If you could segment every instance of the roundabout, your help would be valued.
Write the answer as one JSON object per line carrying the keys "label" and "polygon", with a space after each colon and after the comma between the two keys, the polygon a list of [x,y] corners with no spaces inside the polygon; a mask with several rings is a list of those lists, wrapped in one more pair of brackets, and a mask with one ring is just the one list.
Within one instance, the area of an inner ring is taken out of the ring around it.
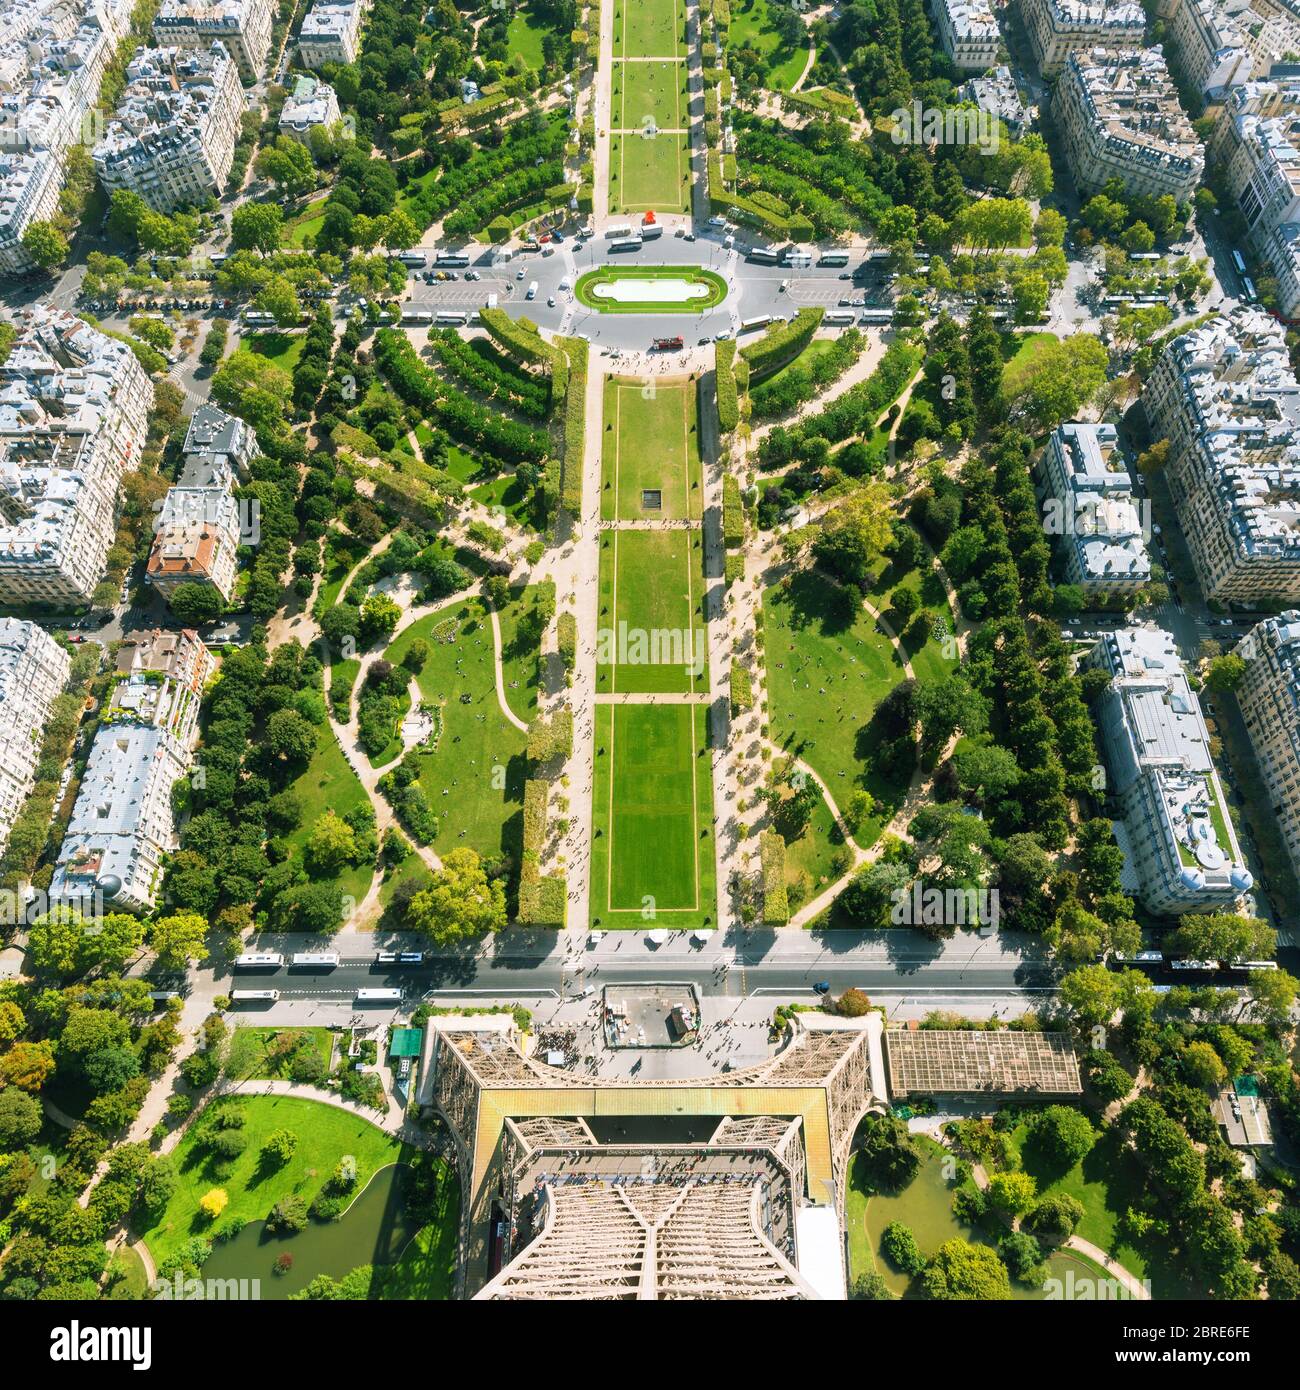
{"label": "roundabout", "polygon": [[585,307],[599,312],[629,314],[701,313],[716,307],[727,298],[728,287],[723,277],[716,272],[691,265],[649,267],[601,267],[579,276],[574,288],[575,299]]}

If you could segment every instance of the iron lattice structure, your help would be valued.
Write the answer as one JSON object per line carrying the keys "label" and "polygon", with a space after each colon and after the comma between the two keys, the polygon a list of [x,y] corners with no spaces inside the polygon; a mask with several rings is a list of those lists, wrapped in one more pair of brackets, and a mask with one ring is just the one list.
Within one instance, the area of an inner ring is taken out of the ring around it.
{"label": "iron lattice structure", "polygon": [[[488,1233],[495,1226],[501,1273],[489,1285],[491,1297],[808,1297],[811,1291],[794,1266],[794,1210],[803,1204],[832,1205],[842,1215],[844,1183],[852,1137],[863,1114],[885,1097],[872,1097],[871,1051],[879,1058],[880,1023],[877,1015],[862,1029],[798,1028],[782,1052],[765,1062],[719,1076],[633,1080],[576,1075],[526,1057],[513,1033],[439,1027],[432,1094],[458,1145],[463,1187],[462,1276],[471,1291],[485,1282],[491,1267]],[[629,1116],[718,1117],[708,1144],[598,1145],[586,1120]],[[532,1202],[536,1236],[527,1248],[520,1213]]]}

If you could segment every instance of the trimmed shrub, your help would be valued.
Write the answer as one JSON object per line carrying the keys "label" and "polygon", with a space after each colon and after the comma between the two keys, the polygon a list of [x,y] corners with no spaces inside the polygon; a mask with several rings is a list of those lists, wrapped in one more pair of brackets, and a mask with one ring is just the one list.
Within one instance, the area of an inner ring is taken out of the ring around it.
{"label": "trimmed shrub", "polygon": [[731,712],[733,717],[752,709],[753,705],[752,683],[749,671],[734,660],[730,672],[730,694]]}
{"label": "trimmed shrub", "polygon": [[724,544],[727,549],[738,549],[744,542],[744,513],[739,483],[733,474],[727,473],[723,479],[723,532]]}
{"label": "trimmed shrub", "polygon": [[720,431],[725,435],[734,430],[739,422],[739,410],[736,379],[734,367],[736,348],[735,342],[731,340],[715,344],[715,369],[717,408]]}
{"label": "trimmed shrub", "polygon": [[768,830],[761,835],[761,851],[763,906],[763,921],[770,925],[783,925],[789,921],[790,915],[785,879],[785,841],[776,831]]}
{"label": "trimmed shrub", "polygon": [[758,379],[771,375],[795,358],[808,346],[820,325],[825,311],[820,307],[799,308],[793,321],[774,323],[760,339],[741,348],[741,355],[749,364],[752,377]]}

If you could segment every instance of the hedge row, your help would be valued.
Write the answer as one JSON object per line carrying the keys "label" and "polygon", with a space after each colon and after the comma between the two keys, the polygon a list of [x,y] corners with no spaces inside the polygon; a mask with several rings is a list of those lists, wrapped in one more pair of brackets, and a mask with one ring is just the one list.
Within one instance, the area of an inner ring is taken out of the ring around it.
{"label": "hedge row", "polygon": [[560,355],[566,358],[568,371],[562,406],[556,413],[562,421],[562,437],[560,505],[575,518],[581,515],[582,499],[582,480],[586,433],[586,402],[588,371],[588,343],[581,338],[565,338],[557,340]]}
{"label": "hedge row", "polygon": [[731,712],[733,717],[750,710],[753,706],[752,682],[749,671],[734,660],[730,672],[730,698]]}
{"label": "hedge row", "polygon": [[576,617],[572,612],[565,610],[558,615],[557,624],[558,649],[566,671],[572,671],[576,663],[577,645],[577,632]]}
{"label": "hedge row", "polygon": [[856,363],[866,345],[866,338],[858,329],[850,329],[833,340],[829,351],[805,362],[801,359],[794,362],[783,372],[753,390],[750,401],[753,417],[760,420],[784,414],[821,394]]}
{"label": "hedge row", "polygon": [[808,346],[821,324],[825,310],[820,307],[805,307],[798,310],[793,320],[774,323],[760,339],[741,348],[741,355],[748,362],[753,379],[760,379],[773,374],[795,358]]}
{"label": "hedge row", "polygon": [[785,879],[785,841],[776,831],[766,830],[761,837],[762,890],[763,894],[763,921],[771,925],[783,925],[789,921],[790,915]]}
{"label": "hedge row", "polygon": [[482,308],[479,314],[481,323],[493,341],[507,353],[523,363],[551,367],[556,352],[541,336],[535,323],[524,316],[515,321],[500,308]]}
{"label": "hedge row", "polygon": [[572,752],[573,736],[573,711],[565,705],[550,719],[538,715],[529,726],[527,750],[527,757],[535,763],[544,764],[557,757],[568,758]]}
{"label": "hedge row", "polygon": [[371,464],[364,474],[373,481],[375,499],[402,515],[424,526],[440,527],[446,523],[447,511],[443,499],[426,483],[406,473],[399,473],[387,466]]}
{"label": "hedge row", "polygon": [[739,483],[734,474],[726,473],[723,479],[723,537],[725,547],[730,550],[738,549],[744,542],[744,514]]}
{"label": "hedge row", "polygon": [[724,435],[734,431],[739,422],[739,409],[736,378],[734,368],[736,344],[733,340],[715,343],[715,371],[717,406],[720,430]]}
{"label": "hedge row", "polygon": [[564,925],[567,900],[567,879],[562,875],[541,876],[540,871],[540,855],[545,839],[549,786],[544,780],[530,779],[525,782],[523,846],[519,892],[518,920],[521,924],[560,927]]}

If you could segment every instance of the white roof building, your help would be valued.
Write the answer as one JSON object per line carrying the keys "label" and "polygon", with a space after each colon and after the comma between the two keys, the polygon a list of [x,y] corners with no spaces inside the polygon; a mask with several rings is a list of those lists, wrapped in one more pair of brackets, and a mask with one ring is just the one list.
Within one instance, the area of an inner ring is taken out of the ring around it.
{"label": "white roof building", "polygon": [[933,0],[933,10],[940,43],[944,51],[959,70],[970,72],[982,72],[996,65],[1001,44],[1000,32],[989,0]]}
{"label": "white roof building", "polygon": [[275,0],[164,0],[153,24],[154,35],[161,47],[173,46],[207,50],[215,39],[224,43],[245,83],[253,83],[263,75],[271,42]]}
{"label": "white roof building", "polygon": [[317,69],[328,63],[352,63],[359,52],[362,19],[367,7],[362,0],[317,0],[303,20],[298,37],[298,57],[306,68]]}
{"label": "white roof building", "polygon": [[329,129],[340,121],[340,109],[334,89],[313,75],[305,74],[296,77],[282,108],[278,124],[279,132],[306,143],[312,129],[319,127]]}
{"label": "white roof building", "polygon": [[15,820],[31,792],[41,751],[43,730],[55,697],[63,691],[70,673],[71,660],[66,650],[36,624],[11,618],[0,619],[0,851],[6,844]]}

